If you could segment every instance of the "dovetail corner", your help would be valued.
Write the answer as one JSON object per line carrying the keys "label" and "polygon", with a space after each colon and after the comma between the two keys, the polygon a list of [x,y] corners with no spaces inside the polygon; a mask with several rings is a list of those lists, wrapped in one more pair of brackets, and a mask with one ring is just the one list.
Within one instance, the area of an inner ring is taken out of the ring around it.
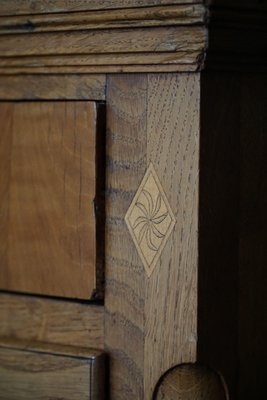
{"label": "dovetail corner", "polygon": [[151,162],[125,216],[125,220],[130,233],[134,242],[139,255],[143,263],[148,276],[150,276],[154,269],[164,247],[174,227],[176,220],[152,163]]}

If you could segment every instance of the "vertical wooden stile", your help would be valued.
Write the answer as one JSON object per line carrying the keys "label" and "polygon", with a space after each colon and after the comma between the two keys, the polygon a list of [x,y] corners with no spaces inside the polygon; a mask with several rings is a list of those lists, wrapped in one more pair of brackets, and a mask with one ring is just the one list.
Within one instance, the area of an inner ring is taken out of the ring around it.
{"label": "vertical wooden stile", "polygon": [[[197,251],[198,201],[199,111],[199,74],[150,74],[146,76],[140,75],[109,76],[107,88],[107,154],[108,158],[107,179],[106,286],[106,306],[105,329],[106,348],[111,355],[111,398],[122,399],[126,392],[129,399],[151,399],[154,388],[161,375],[176,364],[196,361],[197,319]],[[149,277],[128,229],[124,218],[145,175],[152,163],[160,185],[160,194],[169,204],[176,221],[156,264]]]}

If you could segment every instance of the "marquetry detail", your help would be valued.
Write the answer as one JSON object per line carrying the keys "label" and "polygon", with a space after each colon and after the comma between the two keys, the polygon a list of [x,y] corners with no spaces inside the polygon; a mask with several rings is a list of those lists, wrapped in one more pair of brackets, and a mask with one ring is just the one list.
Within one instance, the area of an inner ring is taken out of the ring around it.
{"label": "marquetry detail", "polygon": [[151,162],[144,177],[125,216],[125,220],[139,255],[143,263],[148,276],[152,273],[164,247],[174,227],[176,220],[152,163]]}

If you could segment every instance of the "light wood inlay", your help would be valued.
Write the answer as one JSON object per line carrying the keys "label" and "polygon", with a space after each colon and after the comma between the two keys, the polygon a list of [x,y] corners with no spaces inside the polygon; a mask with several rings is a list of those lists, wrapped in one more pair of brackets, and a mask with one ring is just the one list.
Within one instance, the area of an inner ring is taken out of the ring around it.
{"label": "light wood inlay", "polygon": [[150,276],[158,260],[172,230],[175,224],[175,218],[163,189],[152,163],[149,166],[137,192],[125,217],[126,222],[129,230],[145,268],[148,276]]}

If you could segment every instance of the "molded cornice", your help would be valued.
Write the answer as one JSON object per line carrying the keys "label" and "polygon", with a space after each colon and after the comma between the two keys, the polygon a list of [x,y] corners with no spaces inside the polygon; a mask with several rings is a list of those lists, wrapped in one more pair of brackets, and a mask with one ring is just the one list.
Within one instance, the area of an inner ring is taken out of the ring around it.
{"label": "molded cornice", "polygon": [[206,9],[202,1],[174,0],[170,1],[162,0],[65,1],[59,0],[51,2],[18,1],[13,0],[0,2],[0,74],[45,73],[95,73],[118,72],[142,72],[197,71],[202,67],[207,41],[206,18]]}
{"label": "molded cornice", "polygon": [[265,70],[267,63],[267,3],[255,0],[210,0],[206,1],[196,0],[68,0],[43,1],[22,0],[1,0],[0,5],[0,75],[25,74],[76,74],[130,72],[171,72],[198,71],[205,68],[226,69],[250,69]]}

